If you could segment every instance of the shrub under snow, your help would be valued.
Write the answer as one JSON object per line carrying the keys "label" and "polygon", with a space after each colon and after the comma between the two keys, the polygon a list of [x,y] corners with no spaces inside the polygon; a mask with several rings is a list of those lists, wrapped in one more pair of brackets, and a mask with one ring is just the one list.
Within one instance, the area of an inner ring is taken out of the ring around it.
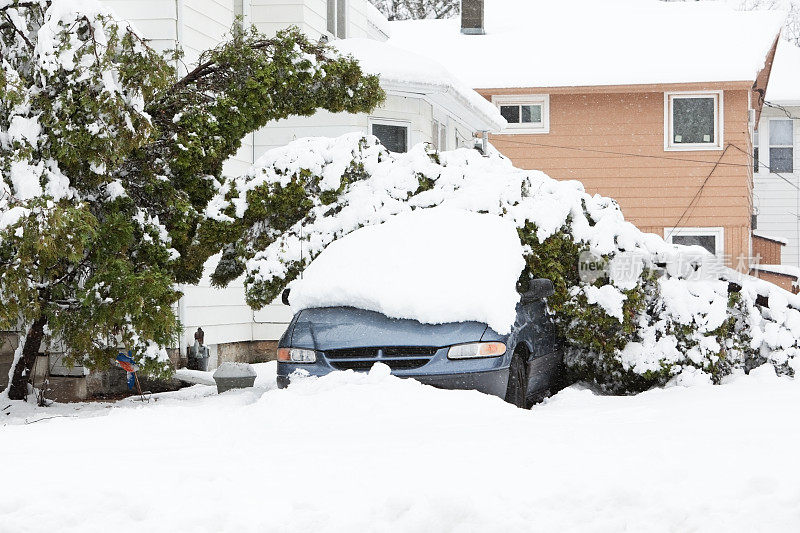
{"label": "shrub under snow", "polygon": [[[248,302],[256,308],[271,302],[328,244],[360,227],[383,223],[398,214],[439,205],[502,216],[513,222],[518,230],[526,266],[522,282],[530,276],[551,278],[557,293],[548,300],[565,342],[567,364],[577,377],[590,380],[613,392],[634,392],[670,381],[718,381],[727,374],[771,362],[782,373],[793,373],[800,361],[800,299],[771,284],[719,267],[703,275],[709,259],[689,248],[668,244],[658,235],[643,233],[625,220],[615,200],[586,193],[578,181],[555,181],[541,172],[518,169],[496,152],[485,158],[472,149],[438,153],[421,144],[406,154],[390,154],[373,138],[351,133],[336,139],[304,138],[265,154],[248,175],[224,183],[219,194],[211,201],[205,214],[222,226],[243,225],[246,238],[226,250],[213,278],[219,284],[245,272]],[[579,259],[589,253],[609,268],[593,281],[579,276]]]}

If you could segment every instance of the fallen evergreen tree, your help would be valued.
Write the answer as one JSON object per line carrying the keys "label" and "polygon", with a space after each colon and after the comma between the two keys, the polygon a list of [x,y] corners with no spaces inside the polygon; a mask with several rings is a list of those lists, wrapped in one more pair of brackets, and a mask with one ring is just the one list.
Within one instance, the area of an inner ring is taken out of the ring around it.
{"label": "fallen evergreen tree", "polygon": [[[586,193],[577,181],[555,181],[542,173],[517,169],[496,152],[485,158],[472,149],[437,153],[420,144],[407,154],[390,154],[373,138],[354,134],[335,139],[319,138],[302,139],[264,154],[249,174],[225,182],[206,210],[210,226],[242,236],[227,247],[211,279],[220,286],[244,274],[248,304],[257,309],[273,301],[328,244],[360,227],[381,223],[399,213],[441,205],[506,216],[515,221],[524,250],[527,267],[522,279],[545,277],[554,280],[557,293],[548,301],[565,343],[567,365],[574,375],[615,393],[637,392],[675,379],[684,383],[699,381],[718,383],[727,375],[770,362],[781,373],[793,374],[800,359],[800,299],[775,286],[709,262],[707,256],[685,247],[669,245],[659,236],[643,233],[626,221],[614,200]],[[599,276],[582,277],[580,268],[587,256],[605,267]]]}

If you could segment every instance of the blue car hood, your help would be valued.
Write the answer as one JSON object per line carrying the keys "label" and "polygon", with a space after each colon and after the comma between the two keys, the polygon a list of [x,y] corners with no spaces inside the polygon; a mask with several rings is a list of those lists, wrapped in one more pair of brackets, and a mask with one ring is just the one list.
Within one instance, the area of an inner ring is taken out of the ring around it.
{"label": "blue car hood", "polygon": [[420,346],[441,347],[455,344],[480,341],[488,325],[477,322],[464,322],[433,325],[411,320],[390,318],[377,312],[345,307],[305,309],[296,318],[290,341],[292,346],[317,349],[322,351],[334,349],[387,346]]}

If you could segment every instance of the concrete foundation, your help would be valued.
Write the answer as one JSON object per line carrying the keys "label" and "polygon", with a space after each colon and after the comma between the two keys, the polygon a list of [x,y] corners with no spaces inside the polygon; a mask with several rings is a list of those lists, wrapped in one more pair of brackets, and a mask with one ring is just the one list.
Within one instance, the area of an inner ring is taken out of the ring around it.
{"label": "concrete foundation", "polygon": [[86,377],[65,376],[52,376],[49,378],[48,389],[45,398],[59,402],[82,401],[88,399],[87,388],[87,381]]}
{"label": "concrete foundation", "polygon": [[222,344],[217,345],[217,364],[221,365],[226,362],[255,363],[265,362],[277,359],[276,358],[277,341],[251,341],[247,342],[238,342]]}

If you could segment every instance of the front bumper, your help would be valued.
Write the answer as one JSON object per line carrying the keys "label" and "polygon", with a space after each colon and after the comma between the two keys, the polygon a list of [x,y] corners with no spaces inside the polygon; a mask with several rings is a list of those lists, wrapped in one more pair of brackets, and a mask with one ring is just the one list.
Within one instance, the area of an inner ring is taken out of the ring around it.
{"label": "front bumper", "polygon": [[501,369],[479,372],[452,374],[407,376],[402,376],[412,378],[424,384],[444,389],[467,390],[476,390],[480,392],[504,398],[506,393],[509,371],[508,367]]}
{"label": "front bumper", "polygon": [[[446,348],[425,366],[414,370],[393,370],[392,374],[398,377],[414,379],[424,384],[445,389],[474,390],[504,398],[508,382],[510,355],[493,358],[462,360],[449,360],[446,356]],[[302,370],[313,376],[323,376],[335,370],[322,355],[315,364],[278,363],[277,386],[285,389],[290,383],[290,375],[296,370]]]}

